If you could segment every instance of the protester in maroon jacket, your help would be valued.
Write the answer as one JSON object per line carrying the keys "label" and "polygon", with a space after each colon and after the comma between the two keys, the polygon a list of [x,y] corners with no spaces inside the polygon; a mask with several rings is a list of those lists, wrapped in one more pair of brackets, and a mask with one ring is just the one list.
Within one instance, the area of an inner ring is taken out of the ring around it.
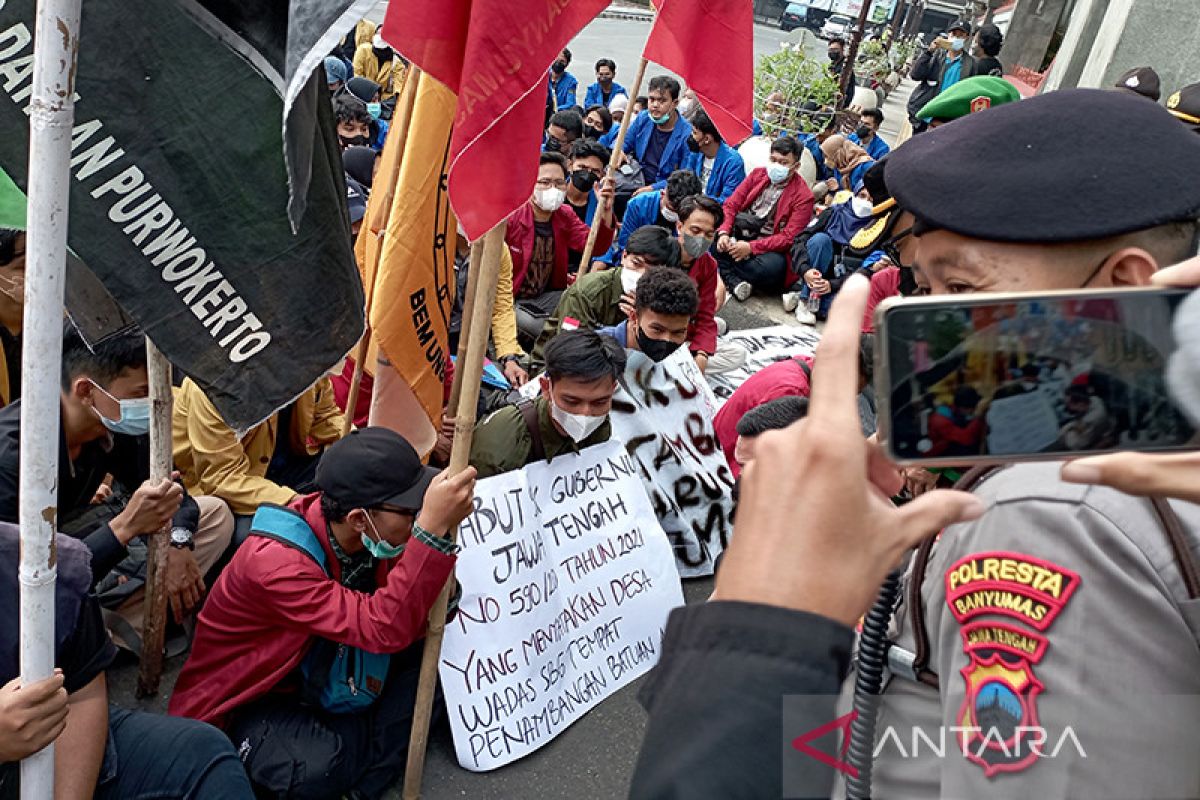
{"label": "protester in maroon jacket", "polygon": [[[453,568],[457,548],[446,536],[471,511],[475,474],[473,467],[450,478],[422,465],[413,448],[392,430],[368,428],[351,433],[326,451],[315,476],[320,492],[296,498],[288,508],[261,506],[252,532],[216,583],[199,618],[191,654],[180,675],[168,707],[171,714],[197,718],[223,727],[237,746],[255,789],[269,796],[341,796],[353,791],[367,797],[379,796],[403,770],[427,616]],[[372,705],[350,713],[335,713],[308,700],[328,685],[319,675],[337,665],[311,663],[310,653],[345,651],[392,654],[385,678],[367,676],[360,688],[378,694]],[[279,531],[298,529],[323,555],[322,562]]]}
{"label": "protester in maroon jacket", "polygon": [[721,276],[728,290],[740,301],[748,297],[753,289],[776,293],[796,282],[797,276],[791,272],[790,250],[797,235],[804,230],[812,218],[814,198],[803,178],[797,174],[802,152],[801,146],[793,137],[783,136],[773,142],[767,166],[751,172],[724,204],[724,219],[717,236],[717,258]]}
{"label": "protester in maroon jacket", "polygon": [[[518,330],[531,343],[540,334],[545,321],[555,310],[563,292],[574,279],[568,272],[569,252],[584,250],[589,234],[589,228],[564,201],[570,172],[567,159],[559,153],[542,152],[537,180],[531,200],[509,216],[505,238],[513,261],[513,289]],[[604,253],[611,243],[613,235],[612,202],[615,190],[613,180],[606,177],[597,184],[596,192],[602,207],[607,209],[602,215],[598,210],[593,223],[599,226],[593,253]]]}

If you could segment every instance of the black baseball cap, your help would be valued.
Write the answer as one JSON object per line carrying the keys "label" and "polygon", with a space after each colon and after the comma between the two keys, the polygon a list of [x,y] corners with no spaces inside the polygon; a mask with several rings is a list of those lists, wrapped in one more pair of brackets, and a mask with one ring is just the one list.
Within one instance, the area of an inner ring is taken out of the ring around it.
{"label": "black baseball cap", "polygon": [[959,30],[963,31],[969,36],[972,32],[972,28],[970,22],[963,20],[958,20],[948,26],[947,31],[948,32]]}
{"label": "black baseball cap", "polygon": [[413,447],[396,432],[382,427],[366,427],[352,432],[328,448],[323,455],[316,469],[316,485],[344,508],[375,508],[383,505],[415,510],[420,508],[426,491],[439,470],[424,466]]}

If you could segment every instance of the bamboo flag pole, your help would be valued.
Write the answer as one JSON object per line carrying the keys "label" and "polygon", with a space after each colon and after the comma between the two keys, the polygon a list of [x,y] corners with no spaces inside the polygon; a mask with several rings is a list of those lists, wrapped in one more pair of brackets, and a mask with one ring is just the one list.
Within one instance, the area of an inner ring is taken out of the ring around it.
{"label": "bamboo flag pole", "polygon": [[[483,237],[480,268],[472,296],[468,338],[465,353],[458,363],[456,373],[461,376],[461,388],[455,413],[456,429],[448,470],[451,476],[467,468],[476,414],[476,410],[501,258],[501,248],[505,247],[506,222],[502,221]],[[437,671],[449,597],[456,580],[452,573],[429,614],[428,631],[424,648],[406,765],[402,798],[406,800],[419,800],[437,676]],[[451,538],[457,540],[457,530],[451,530]]]}
{"label": "bamboo flag pole", "polygon": [[[613,177],[618,167],[627,133],[633,119],[632,106],[639,94],[648,61],[642,56],[635,76],[630,97],[630,104],[623,117],[617,138],[614,145],[606,172],[606,177]],[[581,258],[577,277],[581,278],[590,272],[592,256],[599,228],[598,222],[610,209],[608,202],[603,202],[596,210],[585,246]]]}
{"label": "bamboo flag pole", "polygon": [[[365,294],[367,323],[363,335],[354,352],[354,368],[347,398],[346,410],[341,433],[344,438],[351,431],[365,367],[364,363],[370,351],[371,335],[370,319],[379,269],[378,259],[370,272]],[[401,98],[395,113],[401,113],[399,127],[388,132],[388,142],[392,142],[392,137],[398,137],[399,144],[395,145],[399,150],[395,163],[397,170],[403,157],[403,150],[408,138],[415,101],[421,78],[421,71],[412,65],[405,77]],[[392,190],[385,199],[389,217],[396,175],[391,175]],[[359,236],[373,235],[364,216],[364,225]],[[387,227],[386,222],[378,235],[382,237]],[[381,246],[377,252],[382,252]]]}
{"label": "bamboo flag pole", "polygon": [[[158,690],[162,671],[167,609],[166,565],[168,552],[168,537],[165,531],[148,538],[146,575],[141,654],[137,687],[138,697],[154,696]],[[148,338],[146,344],[148,377],[151,405],[150,452],[150,480],[156,482],[171,476],[173,462],[172,447],[172,400],[170,364],[166,357]]]}
{"label": "bamboo flag pole", "polygon": [[472,324],[472,318],[484,248],[484,242],[482,238],[471,247],[468,269],[468,281],[464,295],[458,346],[456,356],[456,365],[447,407],[456,413],[461,395],[463,370]]}
{"label": "bamboo flag pole", "polygon": [[[23,686],[51,676],[54,667],[57,558],[54,539],[57,513],[57,489],[60,430],[60,379],[62,348],[62,316],[66,262],[71,148],[81,0],[41,0],[37,3],[29,133],[27,254],[22,339],[22,399],[19,462],[19,665]],[[54,794],[54,748],[52,744],[23,760],[20,769],[20,797],[24,800],[50,800]]]}

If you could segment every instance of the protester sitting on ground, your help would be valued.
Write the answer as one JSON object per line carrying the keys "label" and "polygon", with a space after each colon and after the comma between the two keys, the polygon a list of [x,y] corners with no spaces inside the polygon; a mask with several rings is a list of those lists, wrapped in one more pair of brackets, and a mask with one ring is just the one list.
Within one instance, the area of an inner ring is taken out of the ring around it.
{"label": "protester sitting on ground", "polygon": [[1004,75],[1004,66],[997,57],[1003,48],[1003,35],[999,27],[991,23],[981,26],[977,34],[974,54],[976,61],[971,76],[978,76],[982,75],[1000,77]]}
{"label": "protester sitting on ground", "polygon": [[835,134],[825,139],[820,145],[826,165],[833,170],[833,176],[826,181],[830,191],[846,190],[851,191],[862,180],[865,173],[876,161],[861,147],[840,134]]}
{"label": "protester sitting on ground", "polygon": [[606,137],[612,135],[614,131],[618,128],[623,120],[629,105],[629,99],[627,95],[619,95],[610,102],[608,109],[611,114],[614,125],[606,135]]}
{"label": "protester sitting on ground", "polygon": [[344,93],[334,100],[334,112],[337,134],[340,145],[343,150],[352,146],[372,146],[378,135],[378,126],[370,114],[365,103],[350,95]]}
{"label": "protester sitting on ground", "polygon": [[[576,139],[570,147],[570,179],[566,191],[566,203],[586,225],[591,225],[597,206],[597,196],[594,190],[595,186],[604,176],[611,152],[593,138]],[[577,268],[579,256],[572,252],[571,263],[573,268]]]}
{"label": "protester sitting on ground", "polygon": [[334,399],[333,387],[326,377],[280,411],[240,436],[230,428],[201,388],[188,377],[176,391],[172,420],[173,460],[190,492],[214,496],[226,502],[235,515],[234,545],[241,545],[249,531],[252,517],[261,503],[288,504],[298,495],[310,490],[324,447],[340,439],[344,418]]}
{"label": "protester sitting on ground", "polygon": [[[516,301],[516,319],[519,331],[531,343],[540,333],[546,318],[552,314],[573,276],[569,272],[569,252],[584,250],[589,236],[589,229],[570,208],[563,208],[570,172],[567,159],[559,153],[543,152],[540,157],[538,175],[530,201],[509,216],[505,238],[513,263],[513,290]],[[596,191],[606,210],[595,220],[598,227],[595,246],[599,250],[607,249],[613,236],[611,205],[614,192],[612,179],[605,177]]]}
{"label": "protester sitting on ground", "polygon": [[609,337],[599,336],[595,331],[582,329],[560,333],[545,348],[545,370],[539,379],[541,391],[537,399],[501,409],[479,423],[474,433],[469,461],[483,478],[514,470],[537,461],[549,461],[563,453],[575,452],[610,439],[612,429],[608,419],[618,379],[624,372],[626,361],[625,350]]}
{"label": "protester sitting on ground", "polygon": [[353,71],[355,76],[365,78],[381,86],[381,100],[388,101],[395,97],[402,85],[405,74],[403,64],[398,64],[393,49],[383,40],[381,29],[374,32],[371,41],[357,46],[353,60]]}
{"label": "protester sitting on ground", "polygon": [[384,145],[390,125],[386,118],[386,109],[381,100],[382,95],[380,86],[375,82],[359,76],[354,76],[347,81],[345,95],[352,96],[364,103],[373,122],[371,147],[380,151]]}
{"label": "protester sitting on ground", "polygon": [[572,74],[566,71],[572,59],[572,53],[568,48],[564,48],[549,69],[549,75],[548,90],[555,109],[560,111],[578,106],[577,91],[578,81]]}
{"label": "protester sitting on ground", "polygon": [[766,402],[747,411],[737,423],[736,428],[737,437],[733,452],[735,462],[742,470],[754,458],[756,446],[760,436],[770,430],[781,430],[802,419],[807,413],[809,402],[807,397],[787,395]]}
{"label": "protester sitting on ground", "polygon": [[20,383],[24,298],[26,234],[22,230],[0,229],[0,407],[7,405],[20,397]]}
{"label": "protester sitting on ground", "polygon": [[[737,151],[724,142],[719,132],[703,108],[698,108],[693,116],[691,136],[687,143],[688,152],[681,163],[681,169],[690,171],[700,178],[702,193],[722,204],[745,179],[745,168],[743,159]],[[653,188],[660,189],[666,186],[666,181],[658,181]]]}
{"label": "protester sitting on ground", "polygon": [[[718,411],[714,419],[714,428],[734,478],[740,474],[740,466],[735,457],[738,423],[748,411],[777,398],[787,396],[808,397],[810,393],[813,359],[806,355],[798,355],[772,364],[759,370],[740,385]],[[869,385],[873,375],[873,364],[870,337],[860,335],[857,376],[859,394]]]}
{"label": "protester sitting on ground", "polygon": [[655,225],[641,227],[631,235],[619,267],[592,272],[580,279],[565,291],[553,315],[548,318],[532,350],[530,371],[537,374],[544,366],[544,352],[546,345],[562,332],[579,329],[591,330],[614,325],[629,315],[633,308],[633,296],[637,283],[646,270],[655,267],[680,267],[680,247],[667,231]]}
{"label": "protester sitting on ground", "polygon": [[379,152],[371,147],[353,146],[342,151],[343,164],[346,175],[364,188],[368,195],[373,184],[373,179],[379,163]]}
{"label": "protester sitting on ground", "polygon": [[344,61],[340,58],[336,56],[330,55],[325,58],[323,64],[329,90],[331,95],[335,95],[340,92],[345,85],[350,73]]}
{"label": "protester sitting on ground", "polygon": [[[860,182],[856,187],[856,194],[847,201],[836,203],[824,211],[798,236],[791,252],[793,269],[801,275],[801,280],[789,288],[782,298],[785,310],[795,309],[796,318],[801,324],[812,325],[826,318],[834,295],[852,271],[843,262],[842,254],[856,233],[871,223],[874,205],[865,186]],[[815,311],[810,307],[810,297],[819,304]]]}
{"label": "protester sitting on ground", "polygon": [[20,558],[19,529],[14,525],[0,524],[0,691],[0,797],[17,798],[20,787],[20,761],[54,743],[54,797],[59,798],[94,798],[98,800],[125,800],[129,798],[226,798],[250,800],[254,797],[233,745],[216,729],[204,723],[109,706],[105,673],[118,654],[107,635],[97,599],[90,591],[89,550],[69,536],[56,535],[53,546],[58,574],[54,585],[53,616],[54,674],[36,682],[21,681],[18,657],[22,619],[17,565]]}
{"label": "protester sitting on ground", "polygon": [[616,66],[614,60],[603,58],[596,61],[595,68],[596,82],[588,87],[585,94],[584,107],[598,106],[610,106],[617,97],[623,96],[628,100],[628,92],[624,87],[615,82]]}
{"label": "protester sitting on ground", "polygon": [[547,152],[556,152],[568,157],[572,144],[583,136],[583,120],[580,114],[574,109],[564,109],[556,112],[550,117],[542,149]]}
{"label": "protester sitting on ground", "polygon": [[[732,354],[718,352],[718,327],[715,315],[727,298],[716,261],[710,252],[716,233],[724,219],[724,213],[720,205],[710,197],[696,194],[679,202],[676,229],[681,255],[681,264],[699,291],[701,300],[688,337],[691,349],[701,370],[705,370],[716,356]],[[733,356],[737,364],[744,360],[744,354]]]}
{"label": "protester sitting on ground", "polygon": [[613,117],[608,108],[601,105],[594,105],[586,108],[584,112],[584,128],[583,137],[599,140],[613,129]]}
{"label": "protester sitting on ground", "polygon": [[[790,268],[790,250],[795,237],[811,222],[813,207],[813,196],[804,180],[797,175],[801,152],[800,145],[792,137],[781,137],[772,142],[768,165],[752,171],[723,205],[725,218],[717,234],[717,259],[721,276],[728,290],[741,302],[749,297],[753,289],[776,293],[796,282]],[[736,237],[731,233],[741,215],[743,222],[758,229],[757,235],[750,239]]]}
{"label": "protester sitting on ground", "polygon": [[668,76],[657,76],[651,79],[644,113],[640,113],[631,123],[624,144],[624,153],[635,157],[641,166],[648,185],[637,191],[635,195],[654,190],[652,184],[666,179],[680,167],[687,152],[686,142],[693,126],[676,111],[682,87],[677,80]]}
{"label": "protester sitting on ground", "polygon": [[702,184],[695,173],[680,169],[670,175],[663,188],[639,195],[630,200],[625,210],[621,228],[612,246],[607,253],[593,264],[594,268],[605,268],[610,264],[620,263],[622,252],[631,234],[645,225],[657,225],[675,235],[679,217],[678,210],[684,199],[703,193]]}
{"label": "protester sitting on ground", "polygon": [[[64,323],[60,405],[61,454],[57,470],[58,531],[82,540],[91,553],[93,582],[102,605],[117,612],[109,617],[124,644],[136,653],[140,651],[147,548],[140,536],[169,535],[166,580],[169,604],[177,621],[182,621],[199,605],[205,590],[205,575],[214,567],[233,536],[233,519],[225,504],[213,496],[187,496],[180,485],[167,478],[149,481],[149,448],[150,406],[145,337],[138,332],[112,336],[90,348],[71,322]],[[16,523],[19,515],[20,447],[22,405],[19,400],[0,411],[0,520]]]}
{"label": "protester sitting on ground", "polygon": [[[476,475],[471,467],[452,477],[423,466],[413,448],[393,430],[371,426],[351,433],[328,450],[317,471],[315,492],[293,498],[287,506],[265,505],[256,514],[252,533],[220,577],[199,620],[192,652],[170,697],[170,714],[196,718],[221,726],[237,746],[248,775],[261,797],[379,797],[403,772],[428,614],[453,569],[457,548],[449,534],[471,510]],[[354,669],[366,676],[355,687],[355,673]]]}
{"label": "protester sitting on ground", "polygon": [[597,330],[598,335],[610,337],[624,349],[642,351],[652,362],[662,362],[687,341],[689,329],[699,303],[699,294],[694,283],[683,272],[666,267],[655,267],[647,270],[640,278],[636,286],[633,313],[626,319],[615,325]]}
{"label": "protester sitting on ground", "polygon": [[855,131],[847,137],[849,141],[864,148],[869,156],[876,161],[884,157],[891,149],[878,132],[884,121],[884,115],[881,109],[866,109],[861,112],[859,124]]}
{"label": "protester sitting on ground", "polygon": [[936,128],[949,122],[984,110],[1020,100],[1020,94],[1014,85],[1002,78],[987,76],[977,76],[965,80],[938,95],[922,108],[920,113],[930,120],[929,127]]}

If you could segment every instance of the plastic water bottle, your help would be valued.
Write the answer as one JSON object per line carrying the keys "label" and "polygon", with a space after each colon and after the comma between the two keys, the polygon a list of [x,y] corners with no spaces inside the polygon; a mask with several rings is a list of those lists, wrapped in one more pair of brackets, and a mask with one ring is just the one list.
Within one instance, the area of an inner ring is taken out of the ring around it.
{"label": "plastic water bottle", "polygon": [[807,300],[807,307],[809,311],[815,314],[820,310],[821,298],[822,296],[811,292]]}

